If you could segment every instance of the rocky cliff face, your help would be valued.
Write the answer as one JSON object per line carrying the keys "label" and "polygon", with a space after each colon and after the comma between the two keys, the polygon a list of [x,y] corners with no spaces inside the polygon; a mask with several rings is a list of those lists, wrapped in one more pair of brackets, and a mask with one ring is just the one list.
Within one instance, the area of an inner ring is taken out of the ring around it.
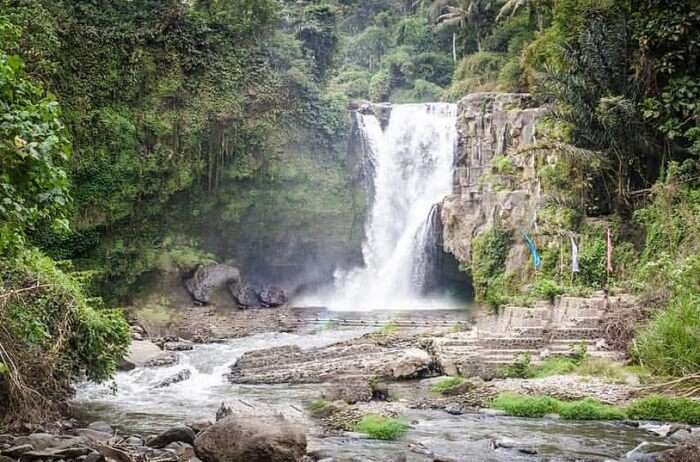
{"label": "rocky cliff face", "polygon": [[458,127],[459,135],[454,178],[453,193],[444,200],[441,208],[444,248],[451,253],[465,266],[470,265],[472,240],[480,234],[496,226],[502,226],[515,232],[515,244],[511,247],[506,263],[506,270],[522,267],[529,257],[528,251],[521,238],[522,233],[533,230],[536,226],[536,213],[543,203],[543,197],[538,179],[535,156],[516,152],[517,150],[537,141],[536,123],[548,112],[546,108],[536,106],[528,94],[489,93],[476,93],[463,98],[459,103]]}

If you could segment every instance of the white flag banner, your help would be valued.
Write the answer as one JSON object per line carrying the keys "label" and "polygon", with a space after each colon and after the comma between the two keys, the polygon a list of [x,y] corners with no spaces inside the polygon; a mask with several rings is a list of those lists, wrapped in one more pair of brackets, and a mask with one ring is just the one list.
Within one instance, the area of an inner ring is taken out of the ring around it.
{"label": "white flag banner", "polygon": [[581,270],[579,269],[578,252],[578,248],[573,237],[574,236],[570,236],[571,245],[572,249],[572,260],[571,267],[572,273],[577,273]]}

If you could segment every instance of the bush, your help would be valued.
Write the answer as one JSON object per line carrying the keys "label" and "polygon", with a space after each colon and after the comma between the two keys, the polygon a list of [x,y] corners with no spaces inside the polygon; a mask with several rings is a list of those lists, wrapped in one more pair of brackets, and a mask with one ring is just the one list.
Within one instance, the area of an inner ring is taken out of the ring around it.
{"label": "bush", "polygon": [[564,293],[564,290],[557,283],[550,279],[542,278],[535,281],[534,285],[534,289],[535,293],[539,296],[547,299],[553,302],[556,297]]}
{"label": "bush", "polygon": [[700,425],[700,402],[688,399],[680,398],[671,398],[663,396],[652,396],[635,401],[627,407],[627,412],[629,417],[635,419],[654,420],[676,422],[680,422],[692,425]]}
{"label": "bush", "polygon": [[680,376],[700,371],[700,294],[684,293],[673,298],[666,309],[657,312],[651,321],[640,329],[633,352],[637,359],[654,373],[667,375]]}
{"label": "bush", "polygon": [[476,237],[472,242],[471,268],[471,272],[477,300],[488,300],[488,293],[492,290],[491,285],[497,277],[503,274],[504,265],[509,251],[512,244],[512,234],[509,230],[498,228],[494,228]]}
{"label": "bush", "polygon": [[491,404],[493,408],[502,410],[510,415],[520,417],[542,417],[548,414],[555,413],[559,410],[560,402],[556,399],[545,396],[526,396],[508,393],[501,393],[493,400]]}
{"label": "bush", "polygon": [[121,312],[95,308],[96,301],[87,299],[76,278],[58,269],[52,261],[38,252],[24,250],[17,258],[0,260],[0,343],[4,347],[0,352],[0,363],[4,364],[4,375],[10,379],[0,383],[0,408],[7,419],[42,419],[50,416],[60,402],[69,396],[73,379],[81,376],[99,382],[109,379],[128,350],[129,328]]}
{"label": "bush", "polygon": [[462,377],[448,377],[436,384],[431,387],[431,391],[435,393],[445,394],[458,387],[465,382]]}
{"label": "bush", "polygon": [[408,426],[405,422],[395,419],[378,415],[366,415],[355,425],[354,430],[361,433],[367,434],[370,438],[384,440],[396,440],[405,434],[408,430]]}
{"label": "bush", "polygon": [[381,102],[386,101],[391,91],[391,78],[389,72],[386,70],[381,70],[372,76],[369,85],[369,96],[372,101],[377,102]]}

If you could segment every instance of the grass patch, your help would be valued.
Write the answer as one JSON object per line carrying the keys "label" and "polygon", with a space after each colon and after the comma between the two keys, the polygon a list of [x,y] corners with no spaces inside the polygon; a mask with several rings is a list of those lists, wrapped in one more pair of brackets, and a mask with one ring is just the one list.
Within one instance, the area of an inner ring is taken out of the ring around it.
{"label": "grass patch", "polygon": [[527,396],[509,393],[501,393],[493,400],[491,404],[493,408],[502,410],[510,415],[520,417],[542,417],[548,414],[557,412],[561,403],[557,400],[553,398],[545,396]]}
{"label": "grass patch", "polygon": [[320,413],[327,408],[330,404],[331,403],[327,401],[322,399],[318,399],[320,400],[315,400],[310,403],[307,405],[307,409],[310,413],[315,415],[316,414]]}
{"label": "grass patch", "polygon": [[568,357],[551,357],[546,359],[539,365],[532,367],[530,377],[536,378],[560,375],[570,374],[576,371],[578,366],[576,360]]}
{"label": "grass patch", "polygon": [[700,402],[684,398],[674,398],[662,396],[652,396],[635,401],[626,407],[618,407],[604,404],[591,398],[575,401],[566,402],[547,396],[528,396],[509,393],[501,393],[490,403],[493,408],[502,410],[510,415],[520,417],[542,417],[547,414],[555,413],[565,420],[622,420],[628,418],[638,420],[649,420],[684,423],[691,425],[700,425]]}
{"label": "grass patch", "polygon": [[567,402],[560,402],[558,413],[562,419],[569,420],[624,420],[627,416],[623,409],[613,406],[603,404],[596,400],[587,398],[579,401]]}
{"label": "grass patch", "polygon": [[684,423],[692,425],[700,425],[700,402],[683,398],[673,398],[662,396],[651,396],[633,402],[627,409],[629,417],[634,419],[667,421]]}
{"label": "grass patch", "polygon": [[355,432],[364,433],[373,439],[388,440],[396,440],[405,434],[408,429],[408,425],[404,422],[400,420],[377,415],[365,415],[354,427]]}
{"label": "grass patch", "polygon": [[383,328],[378,331],[378,334],[382,336],[388,336],[394,334],[399,328],[395,321],[390,321],[390,322],[386,324]]}
{"label": "grass patch", "polygon": [[575,373],[582,376],[598,377],[610,382],[621,383],[627,382],[627,377],[635,373],[631,370],[626,371],[624,366],[609,360],[598,358],[587,358],[575,369]]}
{"label": "grass patch", "polygon": [[511,415],[519,417],[532,417],[539,418],[549,414],[559,414],[562,419],[569,420],[621,420],[627,417],[623,409],[613,406],[603,404],[596,400],[589,398],[577,401],[565,402],[546,396],[528,396],[509,393],[500,393],[492,402],[492,407],[502,410]]}
{"label": "grass patch", "polygon": [[449,377],[442,380],[436,384],[431,387],[431,391],[435,393],[443,394],[447,393],[452,390],[464,383],[464,379],[461,377]]}

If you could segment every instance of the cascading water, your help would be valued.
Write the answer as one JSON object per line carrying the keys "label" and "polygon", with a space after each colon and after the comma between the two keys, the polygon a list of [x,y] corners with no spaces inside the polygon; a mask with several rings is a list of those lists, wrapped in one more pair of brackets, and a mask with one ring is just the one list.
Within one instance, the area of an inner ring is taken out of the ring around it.
{"label": "cascading water", "polygon": [[432,239],[428,234],[435,230],[430,225],[431,209],[451,192],[454,150],[457,137],[456,126],[456,105],[443,103],[396,105],[392,106],[389,123],[383,131],[377,116],[370,114],[356,114],[358,127],[364,139],[370,168],[364,169],[373,176],[370,187],[371,209],[365,229],[366,239],[363,245],[364,267],[346,271],[336,271],[334,291],[314,301],[335,309],[406,309],[440,307],[449,307],[446,302],[436,303],[425,298],[423,292],[425,278],[432,260],[425,255],[426,245]]}

